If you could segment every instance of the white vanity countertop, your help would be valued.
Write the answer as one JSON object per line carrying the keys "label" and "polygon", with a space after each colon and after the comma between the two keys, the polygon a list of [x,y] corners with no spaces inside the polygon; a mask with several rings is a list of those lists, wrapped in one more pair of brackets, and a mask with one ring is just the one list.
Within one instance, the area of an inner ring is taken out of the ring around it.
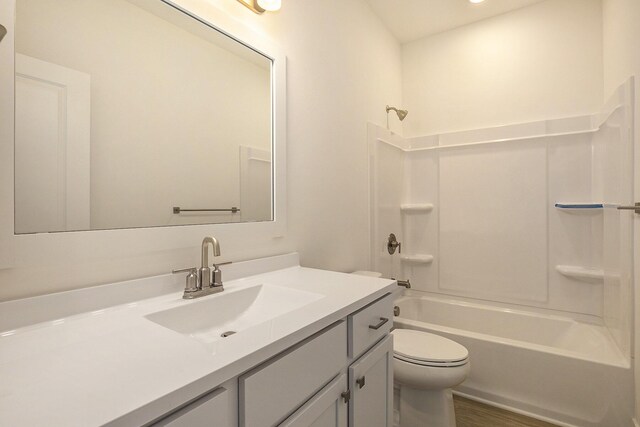
{"label": "white vanity countertop", "polygon": [[[237,277],[245,273],[254,275],[227,281],[223,293],[189,301],[183,299],[180,291],[113,306],[51,319],[0,333],[0,426],[87,426],[108,424],[112,426],[141,425],[236,376],[395,289],[395,281],[299,267],[297,253],[242,263],[233,266],[231,276]],[[259,284],[272,285],[321,294],[321,298],[305,306],[221,340],[206,344],[156,324],[144,317],[148,314],[216,297]],[[132,292],[157,280],[159,289],[167,289],[168,275],[135,281],[0,304],[0,311],[14,315],[20,310],[29,318],[29,311],[43,311],[44,306],[74,301],[76,311],[84,307],[80,301],[91,301],[91,296],[106,298],[105,293]],[[11,323],[0,320],[0,331]],[[256,274],[269,268],[278,270]],[[63,307],[71,314],[74,307]]]}

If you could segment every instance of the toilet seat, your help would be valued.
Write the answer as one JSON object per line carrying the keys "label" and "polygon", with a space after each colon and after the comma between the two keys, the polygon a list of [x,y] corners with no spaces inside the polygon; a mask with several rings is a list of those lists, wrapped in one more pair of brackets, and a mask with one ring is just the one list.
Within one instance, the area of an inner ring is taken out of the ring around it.
{"label": "toilet seat", "polygon": [[464,366],[469,361],[466,359],[458,361],[446,362],[438,362],[418,360],[405,357],[401,356],[397,354],[394,354],[394,358],[409,363],[416,365],[428,367],[452,368],[455,367]]}
{"label": "toilet seat", "polygon": [[433,367],[455,367],[465,365],[469,356],[468,351],[465,347],[449,339],[437,335],[422,331],[403,329],[396,329],[390,333],[394,336],[394,357],[400,360],[417,365]]}

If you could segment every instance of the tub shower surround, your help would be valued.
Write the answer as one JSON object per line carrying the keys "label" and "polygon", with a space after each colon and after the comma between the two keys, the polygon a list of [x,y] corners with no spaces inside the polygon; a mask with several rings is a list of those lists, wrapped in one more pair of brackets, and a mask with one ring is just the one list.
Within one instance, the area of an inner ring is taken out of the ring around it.
{"label": "tub shower surround", "polygon": [[[621,426],[632,417],[630,356],[632,311],[632,214],[615,208],[632,202],[634,79],[619,88],[600,114],[406,139],[374,126],[369,126],[371,209],[371,264],[386,276],[412,280],[412,290],[406,294],[417,299],[416,306],[428,303],[430,308],[401,313],[396,325],[441,333],[469,348],[473,364],[469,380],[459,389],[468,395],[565,425]],[[393,232],[402,244],[402,253],[391,256],[386,249],[386,238]],[[439,307],[449,307],[452,315],[438,318]],[[474,331],[476,325],[487,326],[486,331]],[[458,315],[466,321],[456,322]]]}

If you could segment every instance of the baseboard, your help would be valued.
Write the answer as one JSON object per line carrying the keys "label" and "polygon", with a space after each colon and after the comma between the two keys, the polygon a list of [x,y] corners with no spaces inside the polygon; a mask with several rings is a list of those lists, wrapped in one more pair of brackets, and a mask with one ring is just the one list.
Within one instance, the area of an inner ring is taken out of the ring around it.
{"label": "baseboard", "polygon": [[[562,427],[580,427],[573,424],[569,424],[555,419],[546,417],[520,409],[514,407],[507,404],[500,403],[458,391],[453,390],[453,394],[467,399],[515,413],[531,418],[550,423]],[[640,427],[637,423],[635,427]]]}

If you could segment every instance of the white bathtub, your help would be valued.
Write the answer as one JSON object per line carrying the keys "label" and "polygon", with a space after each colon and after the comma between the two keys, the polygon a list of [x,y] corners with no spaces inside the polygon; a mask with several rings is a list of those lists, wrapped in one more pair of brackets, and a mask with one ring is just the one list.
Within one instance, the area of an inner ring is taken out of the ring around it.
{"label": "white bathtub", "polygon": [[395,318],[395,327],[423,330],[447,337],[464,345],[470,351],[471,375],[455,392],[469,397],[565,426],[632,427],[633,405],[633,379],[630,363],[620,352],[604,326],[581,323],[569,318],[510,309],[506,309],[430,296],[403,296],[396,302],[401,314]]}

